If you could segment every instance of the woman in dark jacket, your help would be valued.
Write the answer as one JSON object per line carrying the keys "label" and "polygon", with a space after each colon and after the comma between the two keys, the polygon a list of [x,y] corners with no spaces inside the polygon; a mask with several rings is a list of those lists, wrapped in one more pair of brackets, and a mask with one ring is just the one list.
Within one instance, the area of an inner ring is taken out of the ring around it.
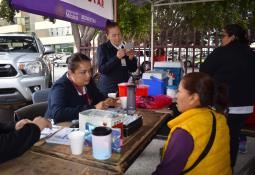
{"label": "woman in dark jacket", "polygon": [[137,67],[137,60],[134,56],[134,50],[126,50],[123,43],[120,29],[117,23],[108,21],[106,25],[106,32],[108,41],[98,46],[97,53],[98,69],[101,75],[99,80],[98,87],[105,96],[109,93],[114,93],[118,91],[118,83],[127,82],[130,76],[130,73],[136,71]]}
{"label": "woman in dark jacket", "polygon": [[68,60],[68,72],[55,82],[49,94],[48,101],[48,107],[47,111],[45,115],[47,117],[53,118],[55,123],[56,123],[78,119],[78,115],[81,111],[93,108],[100,109],[105,109],[109,106],[115,106],[115,100],[108,98],[106,99],[99,91],[95,85],[91,78],[92,74],[91,73],[91,60],[85,55],[80,53],[76,53],[71,56]]}
{"label": "woman in dark jacket", "polygon": [[233,167],[236,161],[238,149],[239,137],[240,131],[243,126],[245,118],[253,112],[253,105],[255,97],[255,83],[254,79],[255,71],[255,52],[249,47],[248,42],[246,38],[246,33],[244,29],[236,24],[231,24],[224,27],[222,35],[222,46],[214,50],[207,58],[200,68],[200,72],[205,72],[209,74],[220,84],[226,84],[228,88],[229,92],[229,99],[230,105],[228,113],[228,124],[230,129],[231,143],[231,161]]}

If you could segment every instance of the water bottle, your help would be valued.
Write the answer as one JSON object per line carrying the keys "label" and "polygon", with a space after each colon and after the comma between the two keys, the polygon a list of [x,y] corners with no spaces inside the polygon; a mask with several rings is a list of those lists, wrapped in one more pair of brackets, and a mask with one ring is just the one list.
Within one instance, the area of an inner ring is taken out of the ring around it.
{"label": "water bottle", "polygon": [[136,110],[136,85],[132,83],[131,83],[127,85],[127,114],[134,114]]}

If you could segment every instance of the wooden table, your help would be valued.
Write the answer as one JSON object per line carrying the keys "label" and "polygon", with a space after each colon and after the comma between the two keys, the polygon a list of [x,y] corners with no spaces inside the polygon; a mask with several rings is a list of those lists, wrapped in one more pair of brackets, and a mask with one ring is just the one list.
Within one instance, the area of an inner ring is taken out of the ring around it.
{"label": "wooden table", "polygon": [[82,155],[76,156],[71,154],[70,147],[65,145],[50,144],[46,143],[39,146],[35,146],[29,151],[25,154],[19,158],[8,162],[0,166],[0,174],[17,174],[14,172],[21,172],[25,174],[47,174],[55,174],[56,170],[60,175],[67,174],[123,174],[127,169],[134,161],[146,147],[151,141],[156,134],[161,125],[168,119],[167,115],[169,114],[158,113],[146,110],[141,110],[137,111],[143,116],[143,126],[135,133],[128,137],[124,138],[124,144],[121,153],[113,153],[111,158],[104,161],[100,161],[93,158],[92,153],[92,147],[85,147]]}

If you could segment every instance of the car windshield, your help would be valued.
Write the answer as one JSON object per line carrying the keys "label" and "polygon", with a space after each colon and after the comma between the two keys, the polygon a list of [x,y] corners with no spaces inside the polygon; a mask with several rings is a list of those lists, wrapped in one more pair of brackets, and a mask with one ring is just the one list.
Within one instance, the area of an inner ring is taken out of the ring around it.
{"label": "car windshield", "polygon": [[20,52],[33,53],[37,53],[38,51],[38,49],[35,42],[34,38],[25,36],[0,36],[0,52]]}

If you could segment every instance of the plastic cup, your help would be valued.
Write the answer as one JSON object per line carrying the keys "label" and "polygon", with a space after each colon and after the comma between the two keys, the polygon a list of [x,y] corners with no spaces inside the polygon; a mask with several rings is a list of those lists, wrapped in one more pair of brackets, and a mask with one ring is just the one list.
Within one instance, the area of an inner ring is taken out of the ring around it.
{"label": "plastic cup", "polygon": [[114,98],[114,100],[117,96],[117,93],[108,93],[108,97],[110,98]]}
{"label": "plastic cup", "polygon": [[75,131],[71,132],[68,136],[70,143],[71,151],[73,155],[78,155],[82,154],[84,145],[84,137],[85,133],[81,131]]}
{"label": "plastic cup", "polygon": [[121,107],[123,109],[127,109],[127,97],[120,97]]}
{"label": "plastic cup", "polygon": [[92,145],[93,157],[96,159],[101,160],[105,160],[110,158],[112,154],[112,146],[111,148],[112,142],[112,131],[110,128],[104,127],[96,127],[92,132]]}
{"label": "plastic cup", "polygon": [[118,86],[119,91],[119,95],[120,97],[127,96],[127,84],[129,83],[119,83]]}

